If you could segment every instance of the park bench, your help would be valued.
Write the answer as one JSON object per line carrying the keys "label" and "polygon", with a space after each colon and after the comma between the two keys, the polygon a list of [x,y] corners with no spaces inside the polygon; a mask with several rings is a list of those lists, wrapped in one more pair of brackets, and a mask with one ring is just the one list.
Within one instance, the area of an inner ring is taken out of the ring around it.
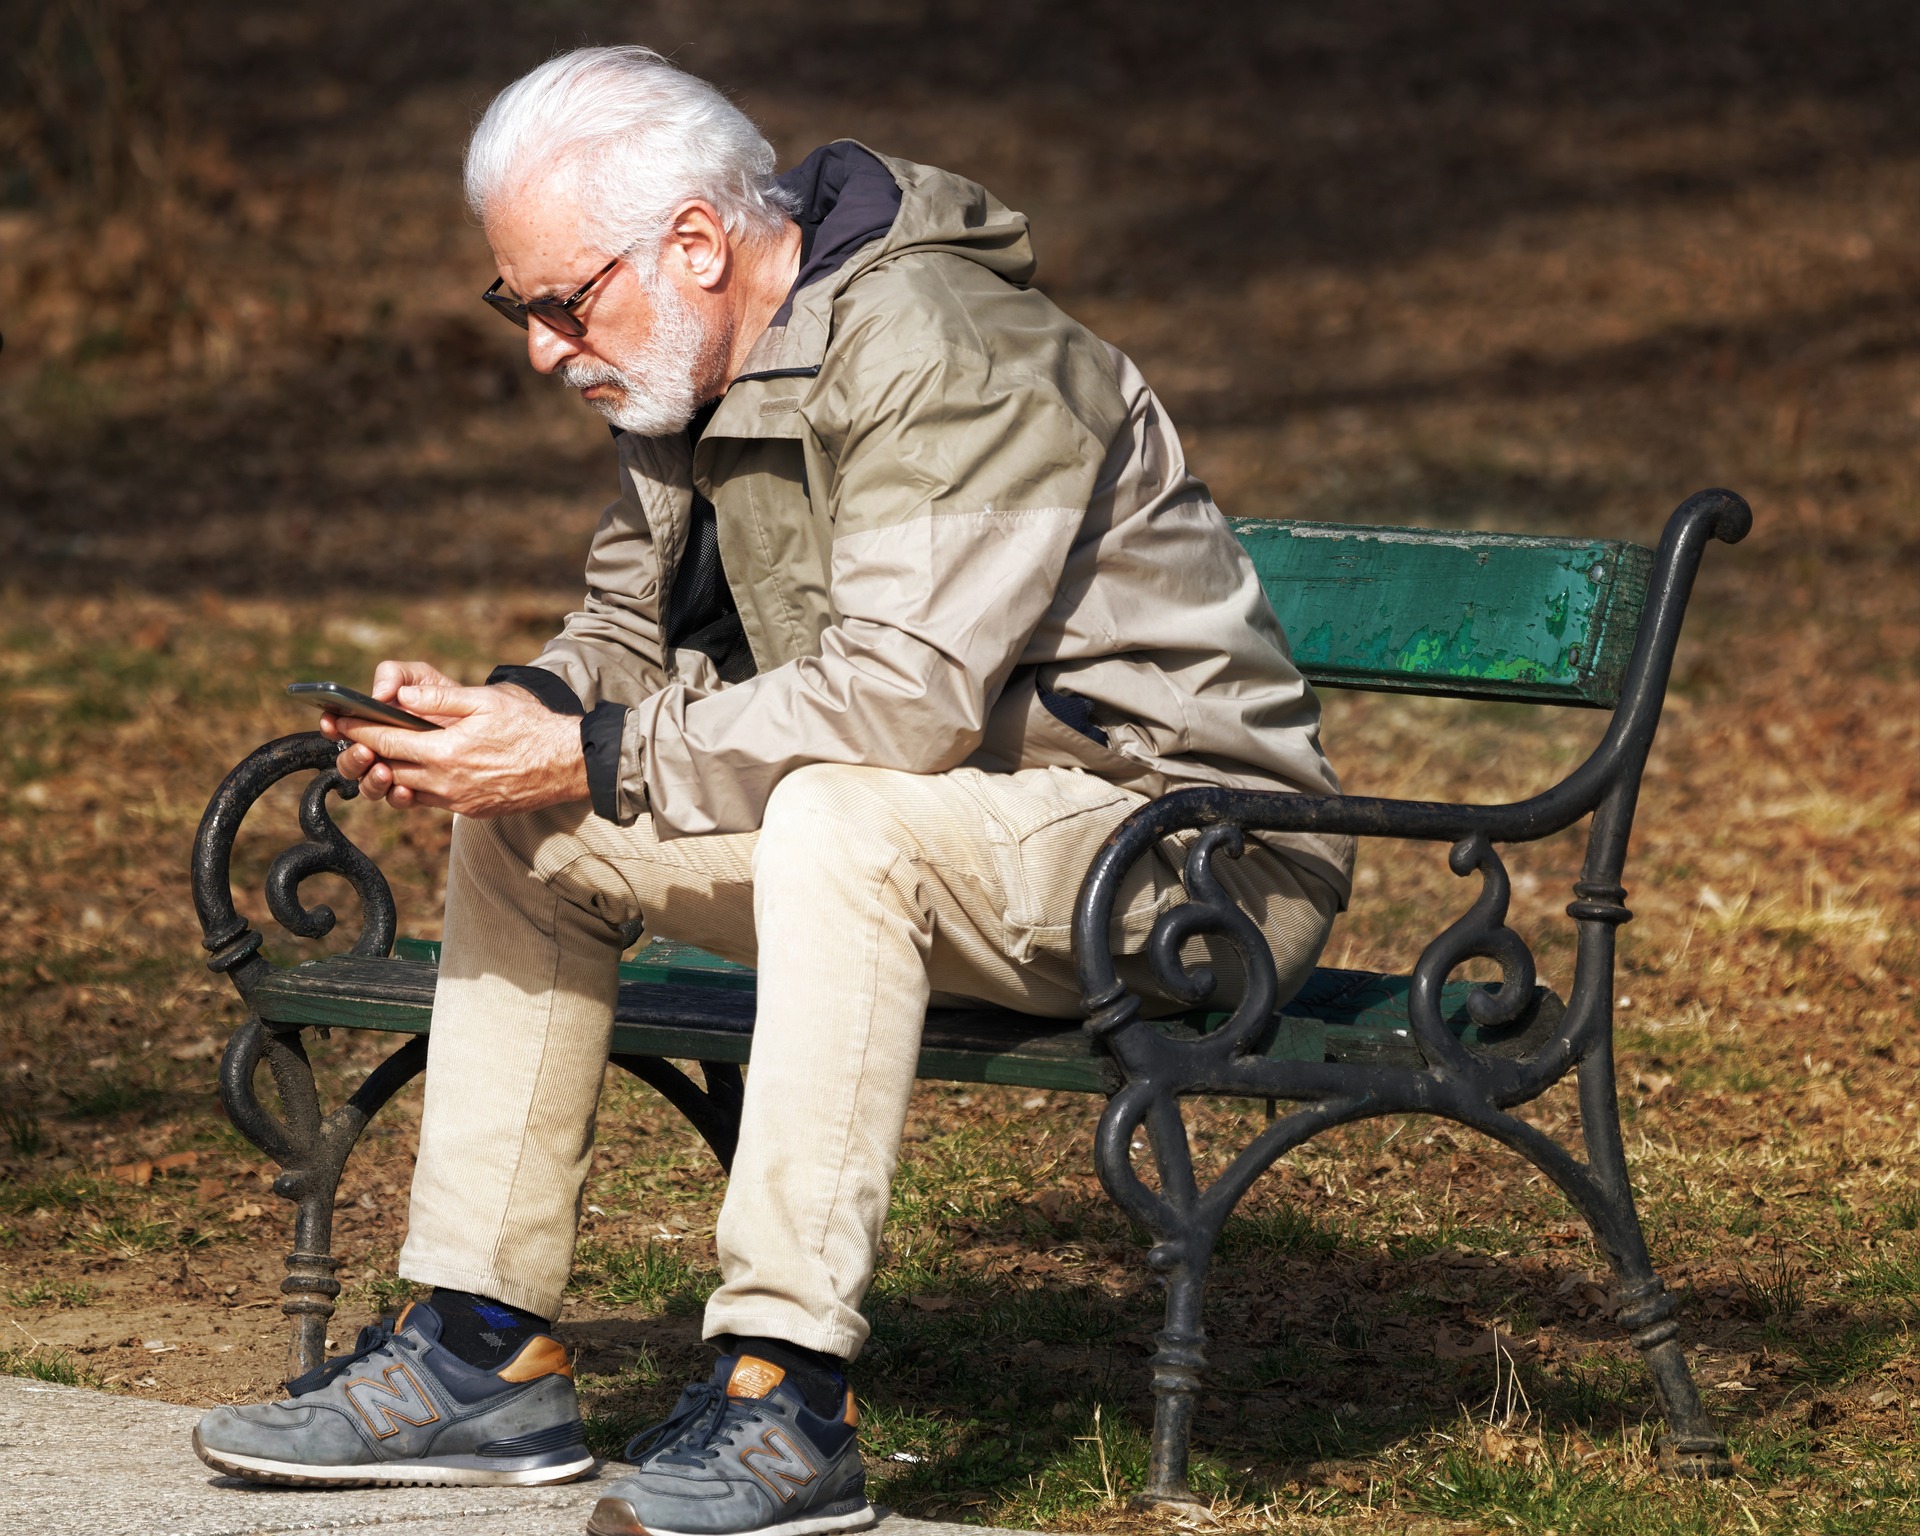
{"label": "park bench", "polygon": [[[1150,1498],[1187,1499],[1188,1440],[1205,1362],[1201,1299],[1216,1239],[1238,1199],[1277,1158],[1328,1127],[1378,1116],[1430,1112],[1486,1133],[1534,1163],[1587,1219],[1614,1272],[1614,1314],[1648,1365],[1667,1424],[1661,1457],[1675,1474],[1721,1476],[1731,1463],[1687,1370],[1670,1295],[1650,1264],[1627,1173],[1615,1095],[1612,1032],[1615,928],[1630,918],[1621,881],[1631,823],[1695,573],[1708,539],[1740,541],[1752,517],[1739,495],[1709,489],[1676,509],[1656,551],[1625,542],[1277,521],[1235,521],[1307,675],[1316,685],[1612,710],[1603,739],[1564,780],[1530,799],[1491,806],[1186,788],[1147,804],[1113,833],[1084,879],[1074,936],[1086,1018],[1078,1023],[980,1007],[931,1010],[918,1063],[922,1079],[1006,1084],[1103,1096],[1094,1160],[1106,1193],[1154,1239],[1147,1261],[1167,1285],[1166,1325],[1156,1336]],[[331,1237],[334,1196],[345,1161],[370,1118],[424,1065],[438,946],[397,938],[395,904],[380,870],[330,819],[327,798],[356,792],[333,768],[334,745],[311,732],[264,744],[228,774],[207,808],[194,845],[193,886],[210,967],[232,979],[251,1013],[228,1043],[219,1071],[223,1104],[238,1130],[284,1169],[273,1188],[297,1207],[283,1307],[294,1323],[294,1370],[317,1365],[338,1291]],[[1471,907],[1432,939],[1405,977],[1323,968],[1283,1004],[1261,932],[1222,892],[1211,863],[1263,829],[1447,843],[1452,872],[1482,877]],[[754,1019],[753,973],[680,945],[654,940],[623,967],[610,1060],[654,1086],[696,1127],[725,1166],[733,1150]],[[330,933],[333,912],[301,903],[300,884],[323,871],[346,877],[363,903],[362,929],[348,953],[277,968],[232,899],[230,857],[242,819],[271,785],[309,773],[298,816],[304,837],[276,857],[265,880],[268,909],[285,929],[310,940]],[[1567,912],[1575,928],[1575,970],[1565,999],[1537,983],[1531,952],[1506,922],[1510,885],[1497,845],[1540,840],[1590,816],[1586,857]],[[1148,950],[1159,980],[1195,1010],[1176,1019],[1146,1019],[1108,952],[1109,919],[1127,868],[1172,834],[1184,835],[1187,902],[1160,917]],[[1285,1102],[1210,1186],[1197,1183],[1180,1103],[1189,1094]],[[338,1108],[323,1114],[302,1033],[331,1027],[383,1031],[408,1037]],[[1205,1010],[1213,977],[1181,971],[1180,945],[1198,932],[1221,934],[1246,962],[1246,994],[1230,1015]],[[1572,1071],[1577,1071],[1584,1161],[1513,1112]],[[1498,963],[1498,984],[1449,979],[1475,956]],[[1158,1175],[1150,1187],[1132,1160],[1141,1131]],[[278,1089],[277,1114],[256,1093],[262,1063]]]}

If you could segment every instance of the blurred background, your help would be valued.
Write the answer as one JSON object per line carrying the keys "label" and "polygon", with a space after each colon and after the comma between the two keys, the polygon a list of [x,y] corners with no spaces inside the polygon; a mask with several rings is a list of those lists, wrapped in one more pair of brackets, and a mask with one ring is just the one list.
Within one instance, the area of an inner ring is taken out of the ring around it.
{"label": "blurred background", "polygon": [[[587,41],[645,40],[729,90],[790,161],[843,134],[972,176],[1033,217],[1046,291],[1144,364],[1230,512],[1647,532],[1690,489],[1734,483],[1806,554],[1851,559],[1870,508],[1912,504],[1914,377],[1920,11],[1898,0],[1835,5],[1597,0],[1534,8],[1473,0],[1307,5],[854,0],[830,9],[777,4],[367,1],[305,7],[205,0],[7,0],[0,85],[0,570],[37,591],[309,591],[320,580],[411,594],[476,580],[570,584],[610,466],[599,422],[524,368],[513,331],[475,300],[493,272],[457,189],[464,136],[495,90],[552,52]],[[1912,558],[1878,537],[1871,559]]]}
{"label": "blurred background", "polygon": [[[1743,1453],[1839,1520],[1869,1461],[1910,1501],[1920,1486],[1887,1447],[1911,1444],[1920,1205],[1913,1168],[1920,833],[1920,9],[1907,0],[1350,0],[1343,4],[981,0],[462,0],[0,0],[0,1294],[0,1302],[90,1379],[193,1402],[262,1391],[280,1368],[270,1299],[282,1212],[212,1098],[213,1059],[239,1007],[200,963],[183,873],[196,819],[221,774],[258,741],[311,724],[279,691],[301,675],[364,684],[382,655],[422,655],[467,678],[533,654],[570,605],[614,464],[601,419],[525,366],[522,336],[478,302],[494,271],[458,191],[463,140],[495,91],[554,52],[585,43],[648,42],[729,91],[791,162],[838,135],[969,175],[1033,218],[1041,287],[1142,365],[1228,513],[1652,539],[1686,494],[1723,483],[1753,502],[1753,536],[1708,552],[1628,865],[1636,922],[1623,932],[1622,1079],[1654,1246],[1729,1389]],[[1527,1390],[1621,1499],[1645,1470],[1645,1385],[1577,1276],[1595,1261],[1558,1209],[1482,1149],[1373,1129],[1340,1133],[1261,1187],[1221,1261],[1214,1314],[1235,1386],[1203,1406],[1201,1435],[1262,1498],[1367,1501],[1468,1443],[1441,1426],[1487,1363],[1432,1356],[1430,1329],[1540,1328]],[[904,1508],[1111,1527],[1097,1398],[1136,1458],[1153,1290],[1086,1173],[1087,1105],[925,1089],[876,1308],[889,1391],[872,1433],[916,1462],[885,1486]],[[609,1099],[577,1306],[608,1351],[582,1367],[601,1434],[671,1397],[705,1270],[716,1190],[702,1152],[641,1089]],[[1588,714],[1328,694],[1327,745],[1352,791],[1498,799],[1558,778],[1604,723]],[[1432,852],[1368,854],[1329,959],[1401,968],[1465,895]],[[347,1312],[389,1304],[409,1145],[406,1101],[349,1182]],[[404,934],[437,934],[446,821],[352,807],[345,821],[394,879]],[[1487,1442],[1480,1469],[1437,1473],[1467,1519],[1501,1507],[1562,1529],[1652,1529],[1648,1513],[1575,1519],[1526,1506],[1525,1454]],[[1514,856],[1521,915],[1550,981],[1565,982],[1564,900],[1578,850],[1563,839]],[[1015,1278],[1081,1322],[992,1321]],[[242,909],[293,824],[283,818],[242,850]],[[1225,1155],[1253,1122],[1231,1105],[1202,1112],[1202,1153]],[[371,1048],[337,1041],[323,1053],[333,1087],[357,1080]],[[1463,1248],[1496,1257],[1442,1285],[1422,1266]],[[1752,1524],[1700,1494],[1700,1531]],[[1036,1450],[990,1459],[1040,1422]]]}

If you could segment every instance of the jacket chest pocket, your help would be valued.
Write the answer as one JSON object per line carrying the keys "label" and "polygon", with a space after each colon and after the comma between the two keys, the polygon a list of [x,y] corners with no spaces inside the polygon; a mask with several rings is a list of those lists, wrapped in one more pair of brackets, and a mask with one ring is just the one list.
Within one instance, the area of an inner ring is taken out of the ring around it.
{"label": "jacket chest pocket", "polygon": [[721,559],[758,670],[765,672],[800,656],[818,655],[820,635],[834,619],[830,593],[830,536],[815,514],[808,493],[802,445],[796,440],[725,439],[713,444],[710,459],[703,450],[701,461],[715,509]]}

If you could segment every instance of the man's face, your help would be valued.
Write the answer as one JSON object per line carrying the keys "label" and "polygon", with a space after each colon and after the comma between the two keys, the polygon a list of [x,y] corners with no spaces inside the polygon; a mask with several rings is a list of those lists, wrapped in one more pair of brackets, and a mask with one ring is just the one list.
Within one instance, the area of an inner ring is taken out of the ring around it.
{"label": "man's face", "polygon": [[[683,251],[670,240],[638,248],[596,284],[573,314],[588,327],[582,337],[563,336],[534,317],[527,328],[529,359],[537,372],[556,373],[613,424],[648,437],[681,431],[701,402],[719,393],[732,340],[729,315],[690,274]],[[570,197],[546,194],[535,184],[506,202],[487,221],[486,232],[505,285],[520,299],[569,296],[604,266],[613,253],[592,250],[580,241],[577,207]]]}

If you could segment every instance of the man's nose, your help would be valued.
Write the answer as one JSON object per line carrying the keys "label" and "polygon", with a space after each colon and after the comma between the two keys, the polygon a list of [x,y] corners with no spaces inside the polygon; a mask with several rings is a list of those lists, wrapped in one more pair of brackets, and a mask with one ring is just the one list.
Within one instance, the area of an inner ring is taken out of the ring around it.
{"label": "man's nose", "polygon": [[532,367],[541,374],[550,374],[572,356],[578,355],[582,349],[574,338],[563,336],[536,318],[530,317],[527,329],[528,353]]}

